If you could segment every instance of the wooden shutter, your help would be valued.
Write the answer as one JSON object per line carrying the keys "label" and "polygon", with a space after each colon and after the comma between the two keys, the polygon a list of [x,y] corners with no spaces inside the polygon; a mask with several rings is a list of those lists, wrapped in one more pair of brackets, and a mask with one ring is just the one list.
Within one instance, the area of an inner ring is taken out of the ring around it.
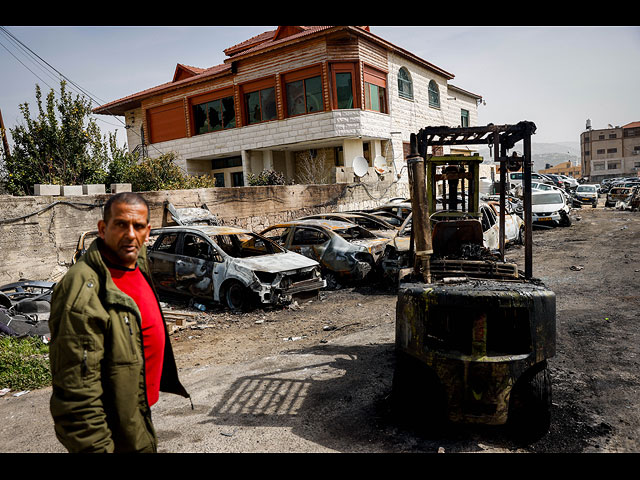
{"label": "wooden shutter", "polygon": [[150,143],[155,143],[187,137],[186,121],[183,101],[179,101],[157,107],[147,110],[150,135]]}

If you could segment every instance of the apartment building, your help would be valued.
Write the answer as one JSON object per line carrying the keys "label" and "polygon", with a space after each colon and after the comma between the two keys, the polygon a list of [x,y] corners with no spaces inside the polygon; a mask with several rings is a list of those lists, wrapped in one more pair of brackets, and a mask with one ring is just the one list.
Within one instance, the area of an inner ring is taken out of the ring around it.
{"label": "apartment building", "polygon": [[[281,171],[289,181],[296,181],[311,164],[327,173],[326,183],[355,181],[353,163],[368,164],[366,181],[389,178],[405,181],[407,176],[405,159],[411,134],[428,125],[477,126],[477,109],[482,97],[450,83],[454,75],[373,34],[367,26],[281,26],[223,50],[226,56],[223,64],[206,68],[193,67],[178,63],[170,81],[95,108],[93,113],[123,116],[126,123],[129,150],[144,147],[151,157],[173,151],[181,167],[191,174],[211,174],[219,186],[246,186],[248,174],[269,170]],[[459,153],[448,149],[437,153]]]}
{"label": "apartment building", "polygon": [[605,178],[636,176],[640,173],[640,122],[633,122],[623,126],[610,126],[605,129],[592,129],[589,121],[587,121],[586,131],[582,133],[580,138],[581,150],[581,162],[582,176],[589,177],[589,182],[599,182]]}

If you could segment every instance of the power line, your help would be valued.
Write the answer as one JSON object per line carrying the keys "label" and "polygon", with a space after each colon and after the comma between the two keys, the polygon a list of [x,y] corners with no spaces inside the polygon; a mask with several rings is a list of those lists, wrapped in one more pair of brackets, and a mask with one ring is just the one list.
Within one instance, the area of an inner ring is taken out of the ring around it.
{"label": "power line", "polygon": [[[42,65],[35,60],[34,57],[58,74],[59,78],[66,80],[71,86],[71,88],[77,88],[76,92],[89,98],[89,100],[99,106],[105,103],[103,100],[99,99],[78,85],[73,81],[60,72],[28,47],[4,27],[0,26],[0,31],[23,51],[28,58],[51,76],[51,73],[43,69]],[[47,83],[30,69],[2,44],[1,45],[15,58],[33,74],[53,90]],[[120,124],[126,129],[126,123],[121,120],[117,115],[113,115]],[[137,136],[138,140],[142,140],[141,134],[132,130],[132,133]],[[105,121],[101,118],[95,116],[96,119],[113,126],[118,126]],[[163,154],[154,145],[149,145],[160,154]]]}

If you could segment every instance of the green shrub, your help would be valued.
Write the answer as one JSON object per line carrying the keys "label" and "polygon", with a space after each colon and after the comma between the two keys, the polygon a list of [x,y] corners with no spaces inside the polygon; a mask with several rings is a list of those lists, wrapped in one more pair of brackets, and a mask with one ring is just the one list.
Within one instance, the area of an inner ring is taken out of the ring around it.
{"label": "green shrub", "polygon": [[49,347],[40,338],[34,337],[17,338],[0,335],[0,388],[10,388],[14,390],[22,390],[42,388],[51,384],[51,377],[49,361]]}

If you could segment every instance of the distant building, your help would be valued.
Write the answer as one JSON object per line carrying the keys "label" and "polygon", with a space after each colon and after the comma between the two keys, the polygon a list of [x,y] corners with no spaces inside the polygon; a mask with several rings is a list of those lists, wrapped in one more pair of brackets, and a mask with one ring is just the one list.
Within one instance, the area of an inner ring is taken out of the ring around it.
{"label": "distant building", "polygon": [[581,165],[573,165],[571,161],[566,161],[554,166],[549,167],[538,171],[538,173],[545,174],[557,174],[564,175],[572,177],[576,179],[581,178]]}
{"label": "distant building", "polygon": [[587,121],[587,130],[580,135],[581,155],[581,171],[583,177],[589,177],[589,182],[599,182],[603,179],[619,177],[638,176],[640,169],[640,122],[633,122],[621,127],[617,126],[604,129],[592,129],[589,121]]}
{"label": "distant building", "polygon": [[[377,179],[380,169],[393,178],[407,179],[405,164],[411,134],[428,125],[477,126],[477,106],[483,98],[450,83],[454,75],[375,35],[365,26],[281,26],[223,50],[227,57],[222,64],[207,68],[198,68],[178,63],[171,81],[110,102],[93,110],[99,114],[123,116],[126,122],[129,150],[139,149],[154,157],[163,153],[176,152],[178,164],[189,174],[211,174],[220,186],[239,186],[246,184],[248,173],[258,174],[264,169],[279,171],[289,180],[296,180],[307,159],[321,159],[330,172],[328,183],[354,181],[354,158],[360,167],[366,159],[370,179]],[[434,154],[461,154],[467,151],[441,146]]]}

